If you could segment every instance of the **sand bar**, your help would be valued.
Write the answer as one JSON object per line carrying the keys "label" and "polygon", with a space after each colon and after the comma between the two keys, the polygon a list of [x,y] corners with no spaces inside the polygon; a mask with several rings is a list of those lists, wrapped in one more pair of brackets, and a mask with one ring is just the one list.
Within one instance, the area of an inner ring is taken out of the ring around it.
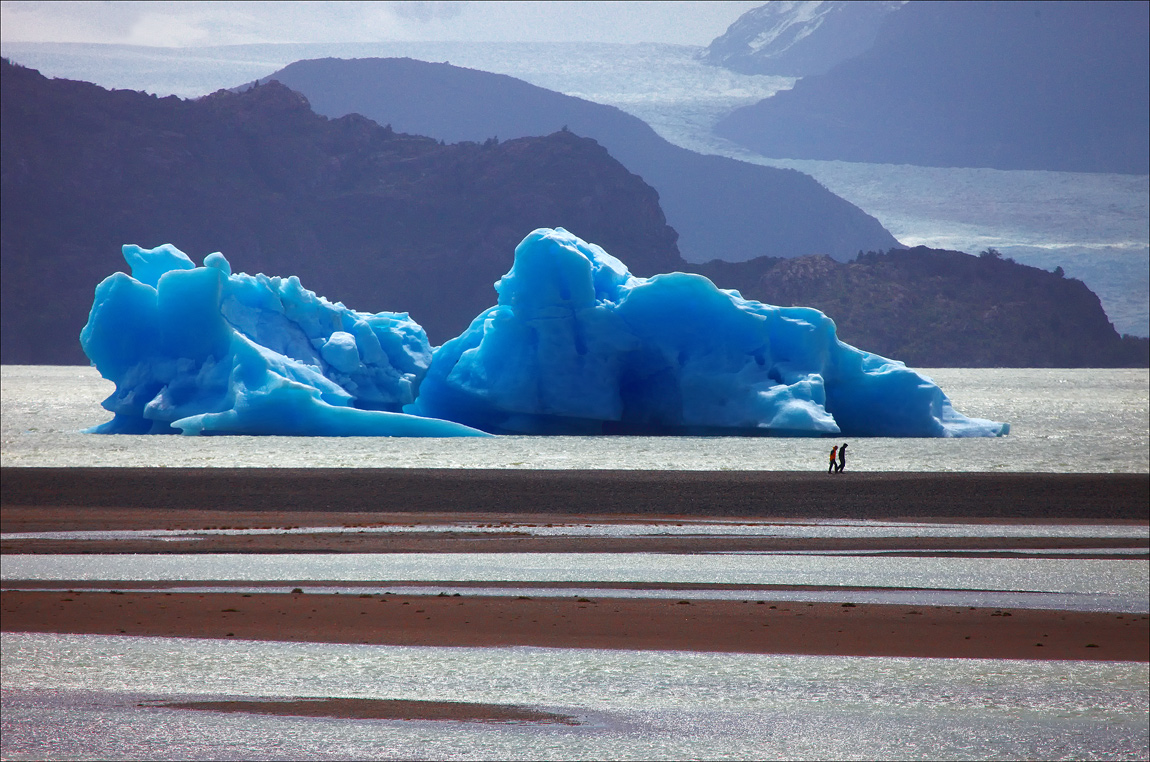
{"label": "sand bar", "polygon": [[[1150,554],[1150,537],[985,536],[831,537],[775,536],[774,523],[757,535],[740,534],[737,526],[728,534],[712,523],[693,535],[691,523],[637,517],[623,536],[611,536],[613,517],[584,515],[557,521],[555,516],[453,515],[429,524],[417,515],[396,530],[394,514],[256,513],[149,511],[138,509],[81,508],[43,508],[23,506],[2,508],[0,551],[5,555],[25,554],[386,553],[658,553],[662,554],[820,552],[959,557],[1111,558],[1121,551],[1123,557],[1146,559]],[[553,536],[535,534],[533,527],[559,527]],[[141,534],[106,536],[100,533],[126,531]],[[564,534],[563,523],[576,524],[571,534]],[[261,533],[277,526],[291,533]],[[1114,522],[1110,525],[1145,526],[1136,522]],[[182,534],[148,535],[158,529]],[[594,527],[597,531],[579,534],[583,527]],[[56,533],[41,537],[21,535],[39,533]],[[68,537],[67,532],[89,534]]]}
{"label": "sand bar", "polygon": [[265,714],[283,716],[325,717],[347,719],[420,720],[471,722],[522,722],[575,725],[579,723],[571,717],[515,705],[413,700],[389,700],[354,698],[326,698],[322,699],[267,700],[220,700],[214,701],[150,702],[142,706],[231,713]]}
{"label": "sand bar", "polygon": [[884,472],[831,474],[812,472],[468,469],[7,468],[0,470],[3,506],[136,508],[154,510],[370,512],[534,513],[567,516],[584,514],[712,517],[935,518],[1146,520],[1150,509],[1150,477],[1144,474],[931,473]]}
{"label": "sand bar", "polygon": [[[737,518],[894,519],[1013,523],[1147,524],[1150,478],[1135,474],[1056,474],[790,473],[768,472],[349,469],[2,468],[3,532],[306,526],[375,526],[391,522],[530,521],[682,521]],[[13,631],[440,646],[534,646],[808,654],[1146,661],[1150,648],[1148,617],[1130,614],[864,604],[774,602],[764,590],[755,601],[543,598],[286,594],[4,591],[3,629]],[[808,549],[823,550],[906,548],[919,554],[958,548],[1145,548],[1146,540],[1051,538],[621,538],[525,537],[508,530],[481,537],[440,532],[399,536],[330,535],[222,536],[208,541],[165,543],[164,551],[247,552],[503,552],[683,552]],[[144,540],[67,545],[28,540],[5,544],[4,552],[157,552]]]}
{"label": "sand bar", "polygon": [[71,633],[428,646],[531,646],[580,648],[676,650],[755,653],[1025,659],[1149,660],[1150,656],[1150,617],[1134,614],[894,605],[773,602],[765,592],[760,601],[670,600],[444,596],[198,593],[36,592],[7,590],[1,594],[4,631]]}

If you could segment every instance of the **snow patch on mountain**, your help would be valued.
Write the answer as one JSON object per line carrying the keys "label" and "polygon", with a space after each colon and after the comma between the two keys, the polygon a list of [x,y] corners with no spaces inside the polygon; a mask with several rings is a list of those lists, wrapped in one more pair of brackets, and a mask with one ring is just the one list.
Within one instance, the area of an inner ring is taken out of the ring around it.
{"label": "snow patch on mountain", "polygon": [[840,0],[777,0],[749,11],[736,20],[723,35],[713,40],[703,57],[707,62],[745,73],[801,76],[825,72],[841,61],[864,52],[872,45],[881,24],[888,14],[902,7],[905,2],[844,2]]}

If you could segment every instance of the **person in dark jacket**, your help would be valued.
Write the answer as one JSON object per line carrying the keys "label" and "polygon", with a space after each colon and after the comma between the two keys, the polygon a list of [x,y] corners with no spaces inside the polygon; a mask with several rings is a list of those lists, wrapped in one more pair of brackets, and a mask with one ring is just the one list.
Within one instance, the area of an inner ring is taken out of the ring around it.
{"label": "person in dark jacket", "polygon": [[848,444],[844,442],[838,449],[838,465],[835,472],[841,472],[845,469],[846,459],[845,455]]}

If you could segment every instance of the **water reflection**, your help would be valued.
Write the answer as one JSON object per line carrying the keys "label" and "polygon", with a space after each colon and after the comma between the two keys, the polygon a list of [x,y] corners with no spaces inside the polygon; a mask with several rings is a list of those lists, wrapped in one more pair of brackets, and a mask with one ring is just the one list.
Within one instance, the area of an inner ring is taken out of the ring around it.
{"label": "water reflection", "polygon": [[[1145,664],[792,656],[525,648],[441,648],[272,643],[4,633],[2,637],[3,757],[270,758],[717,758],[1050,758],[1145,757],[1148,751],[1148,682]],[[471,725],[436,722],[362,721],[218,714],[138,707],[146,698],[173,697],[358,697],[510,703],[547,708],[577,716],[580,726]]]}
{"label": "water reflection", "polygon": [[269,535],[459,533],[479,535],[509,533],[546,537],[630,537],[697,536],[833,538],[893,538],[897,537],[934,538],[1113,538],[1136,539],[1150,538],[1150,526],[1091,524],[977,524],[937,522],[901,522],[870,520],[738,521],[708,520],[655,521],[640,523],[612,522],[599,519],[594,523],[566,523],[559,521],[543,524],[506,521],[497,523],[456,522],[351,526],[279,527],[242,528],[57,531],[0,534],[0,541],[41,539],[60,540],[138,540],[143,539],[180,540],[203,536],[260,536]]}
{"label": "water reflection", "polygon": [[572,585],[537,587],[522,585],[500,587],[481,585],[396,584],[343,586],[326,584],[314,585],[195,585],[134,587],[130,586],[102,587],[97,584],[81,584],[71,581],[65,585],[47,586],[24,583],[2,588],[32,592],[118,592],[190,594],[221,593],[250,594],[290,594],[297,591],[312,595],[494,596],[499,597],[626,599],[764,601],[808,602],[1027,609],[1150,614],[1150,604],[1144,595],[1086,594],[1032,592],[874,589],[844,587],[835,589],[670,587],[646,588],[624,587],[595,587]]}
{"label": "water reflection", "polygon": [[0,559],[1,580],[208,581],[364,581],[650,583],[866,587],[953,590],[984,590],[1144,596],[1150,582],[1150,561],[1119,559],[978,558],[724,554],[578,553],[224,554],[158,554],[108,555],[8,555]]}
{"label": "water reflection", "polygon": [[[711,470],[825,470],[827,447],[822,439],[652,437],[500,437],[481,439],[340,438],[318,447],[314,438],[272,437],[98,437],[78,432],[109,417],[99,404],[113,389],[92,367],[4,366],[0,370],[2,454],[5,466],[372,467]],[[896,471],[1150,472],[1150,431],[1147,427],[1148,373],[1145,369],[935,369],[923,371],[939,383],[963,414],[1011,422],[1011,435],[993,439],[869,439],[852,451],[852,471]]]}

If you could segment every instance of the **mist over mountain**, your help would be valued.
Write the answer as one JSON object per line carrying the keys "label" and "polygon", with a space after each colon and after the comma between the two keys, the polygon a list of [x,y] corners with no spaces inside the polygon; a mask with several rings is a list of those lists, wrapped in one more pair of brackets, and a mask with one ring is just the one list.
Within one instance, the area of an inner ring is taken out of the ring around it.
{"label": "mist over mountain", "polygon": [[679,234],[679,248],[686,260],[696,262],[714,260],[741,261],[760,256],[790,257],[818,253],[846,260],[860,249],[897,247],[899,243],[871,216],[832,193],[810,177],[796,171],[759,166],[723,157],[696,153],[667,142],[641,120],[618,109],[537,87],[512,77],[436,63],[390,58],[386,59],[323,59],[295,62],[260,81],[276,80],[304,94],[317,112],[333,118],[355,112],[400,131],[452,141],[483,141],[494,136],[502,139],[548,134],[565,127],[578,134],[595,139],[625,166],[655,188],[668,222]]}
{"label": "mist over mountain", "polygon": [[199,262],[209,252],[221,250],[239,271],[300,276],[305,287],[360,311],[410,311],[436,344],[456,335],[495,300],[492,286],[510,267],[515,246],[531,230],[544,225],[567,226],[623,258],[636,273],[645,275],[685,268],[654,192],[593,141],[568,132],[496,143],[443,145],[431,138],[399,134],[357,115],[333,120],[315,114],[302,96],[277,83],[236,94],[225,91],[193,101],[129,91],[109,91],[87,83],[49,79],[4,60],[2,66],[2,191],[0,195],[0,326],[3,363],[87,363],[78,341],[98,282],[125,267],[120,245],[173,243]]}
{"label": "mist over mountain", "polygon": [[859,56],[843,61],[824,74],[802,78],[794,88],[734,112],[715,125],[714,132],[766,156],[931,166],[1147,174],[1150,168],[1150,5],[1146,2],[913,2],[886,16],[873,45]]}
{"label": "mist over mountain", "polygon": [[706,48],[704,61],[746,74],[767,74],[798,77],[824,73],[840,62],[865,52],[873,45],[882,23],[891,12],[899,9],[905,3],[900,0],[889,2],[866,0],[802,0],[798,1],[776,0],[746,12]]}

